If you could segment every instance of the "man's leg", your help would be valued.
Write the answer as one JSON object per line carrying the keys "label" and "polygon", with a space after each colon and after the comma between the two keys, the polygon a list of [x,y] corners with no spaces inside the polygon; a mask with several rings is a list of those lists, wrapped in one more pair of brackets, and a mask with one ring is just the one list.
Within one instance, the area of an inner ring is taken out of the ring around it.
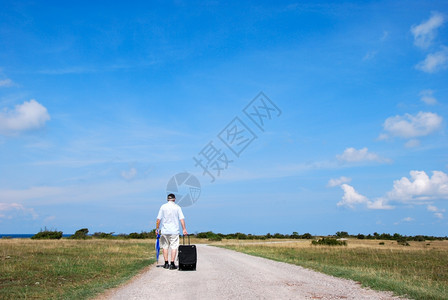
{"label": "man's leg", "polygon": [[176,258],[177,250],[177,249],[172,249],[171,252],[171,261],[173,264]]}
{"label": "man's leg", "polygon": [[163,249],[163,256],[166,263],[168,260],[168,249]]}
{"label": "man's leg", "polygon": [[177,252],[177,250],[179,246],[179,236],[177,235],[173,235],[171,241],[170,239],[171,253],[171,259],[170,270],[177,269],[177,268],[174,263],[176,258]]}
{"label": "man's leg", "polygon": [[175,264],[175,260],[177,252],[177,249],[171,249],[171,263],[169,267],[170,270],[178,269],[177,268]]}
{"label": "man's leg", "polygon": [[169,247],[168,240],[166,235],[162,235],[161,238],[161,244],[163,251],[163,255],[165,263],[164,266],[165,269],[169,268],[168,259],[168,251]]}

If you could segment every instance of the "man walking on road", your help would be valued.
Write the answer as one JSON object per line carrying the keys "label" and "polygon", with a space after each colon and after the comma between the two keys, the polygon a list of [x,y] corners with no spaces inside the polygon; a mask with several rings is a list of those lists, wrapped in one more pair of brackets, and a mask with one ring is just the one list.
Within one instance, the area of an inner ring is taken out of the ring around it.
{"label": "man walking on road", "polygon": [[[164,268],[172,270],[177,269],[174,263],[179,245],[179,220],[182,226],[184,235],[188,234],[186,229],[184,217],[183,213],[179,205],[175,204],[175,194],[169,194],[167,198],[168,202],[161,206],[157,217],[156,226],[156,234],[159,234],[159,229],[161,225],[161,244],[163,251],[164,260],[165,260]],[[168,254],[170,248],[171,250],[171,265],[168,264]]]}

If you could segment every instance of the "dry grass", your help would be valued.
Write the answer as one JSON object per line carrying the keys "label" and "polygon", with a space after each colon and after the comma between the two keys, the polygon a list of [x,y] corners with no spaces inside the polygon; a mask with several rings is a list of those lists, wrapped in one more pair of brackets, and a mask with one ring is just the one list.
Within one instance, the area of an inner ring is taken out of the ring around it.
{"label": "dry grass", "polygon": [[[444,250],[448,251],[448,241],[435,241],[417,242],[411,241],[409,242],[410,246],[406,246],[399,245],[396,241],[388,240],[371,240],[349,239],[348,244],[346,248],[357,248],[380,249],[388,249],[405,250],[413,251],[419,249],[423,250],[434,249]],[[315,249],[315,246],[311,246],[311,240],[301,239],[292,239],[288,240],[282,239],[256,240],[235,240],[231,239],[214,242],[210,242],[205,239],[197,239],[200,241],[205,241],[203,243],[219,246],[234,245],[268,245],[274,247],[278,247],[285,248],[283,247],[306,248]],[[385,245],[379,245],[382,241]]]}
{"label": "dry grass", "polygon": [[[92,297],[108,288],[115,286],[129,279],[140,270],[155,261],[154,240],[46,240],[13,239],[0,241],[0,299],[86,299]],[[190,238],[192,244],[206,243],[226,247],[254,255],[300,265],[333,275],[357,280],[375,289],[390,290],[401,295],[407,294],[416,299],[448,299],[448,241],[410,242],[410,246],[402,246],[393,241],[364,240],[350,239],[346,247],[312,246],[310,240],[223,240],[219,242],[211,242],[205,239]]]}
{"label": "dry grass", "polygon": [[147,240],[46,240],[13,239],[9,240],[0,240],[0,299],[86,299],[106,289],[121,283],[134,275],[141,269],[155,261],[154,241]]}
{"label": "dry grass", "polygon": [[[225,247],[250,254],[299,265],[332,275],[352,279],[360,282],[375,289],[392,291],[399,295],[407,295],[416,299],[448,299],[448,241],[414,242],[409,242],[410,246],[403,246],[394,241],[362,240],[350,239],[347,246],[312,246],[309,240],[286,241],[282,242],[249,243],[238,241],[226,241],[220,244]],[[378,244],[384,241],[384,245]]]}

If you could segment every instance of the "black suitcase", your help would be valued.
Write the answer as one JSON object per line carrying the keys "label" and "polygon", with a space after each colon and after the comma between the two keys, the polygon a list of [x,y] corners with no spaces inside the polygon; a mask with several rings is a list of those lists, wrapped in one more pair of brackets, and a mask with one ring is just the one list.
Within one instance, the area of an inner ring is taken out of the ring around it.
{"label": "black suitcase", "polygon": [[196,270],[197,258],[197,253],[196,246],[194,245],[190,245],[190,238],[188,235],[188,245],[185,245],[185,236],[183,236],[183,245],[179,245],[178,251],[179,269],[180,271],[184,271],[188,270],[192,271]]}

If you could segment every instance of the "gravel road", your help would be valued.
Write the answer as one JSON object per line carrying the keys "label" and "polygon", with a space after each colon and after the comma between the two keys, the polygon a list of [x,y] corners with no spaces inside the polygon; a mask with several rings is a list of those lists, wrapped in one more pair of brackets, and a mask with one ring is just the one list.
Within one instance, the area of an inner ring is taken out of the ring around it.
{"label": "gravel road", "polygon": [[[167,270],[160,267],[153,266],[123,286],[109,291],[102,295],[98,299],[173,299],[304,299],[404,299],[395,297],[390,292],[379,292],[363,288],[357,282],[333,277],[297,266],[256,257],[225,249],[204,245],[197,245],[198,257],[197,271],[187,271]],[[158,263],[162,264],[163,257]]]}

